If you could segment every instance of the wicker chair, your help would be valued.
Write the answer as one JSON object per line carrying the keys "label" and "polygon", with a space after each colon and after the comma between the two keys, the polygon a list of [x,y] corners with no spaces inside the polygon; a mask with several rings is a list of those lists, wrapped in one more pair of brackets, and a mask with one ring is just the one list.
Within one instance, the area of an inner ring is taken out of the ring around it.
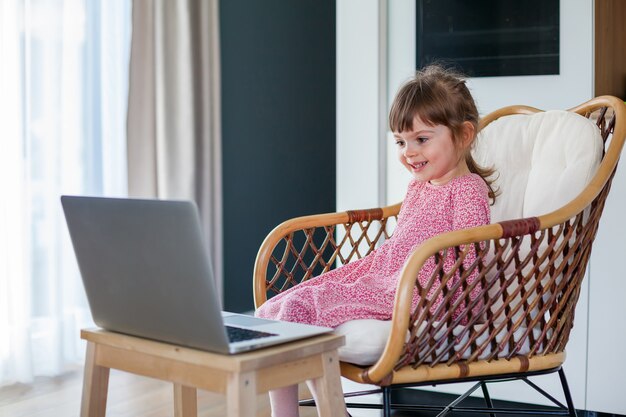
{"label": "wicker chair", "polygon": [[[561,414],[576,416],[562,366],[565,359],[565,349],[573,324],[574,312],[596,231],[626,135],[626,107],[623,101],[611,96],[602,96],[569,110],[593,120],[604,144],[596,174],[564,204],[541,215],[512,220],[493,219],[489,225],[446,233],[425,241],[407,259],[399,279],[389,334],[379,358],[368,366],[341,361],[342,376],[356,382],[380,386],[383,397],[384,416],[390,416],[392,388],[472,381],[478,382],[461,399],[478,388],[482,389],[488,413],[493,414],[504,410],[494,408],[485,382],[519,377],[534,386],[526,377],[558,371],[567,405],[550,397],[561,409]],[[397,204],[388,207],[302,217],[286,221],[274,229],[263,242],[256,260],[254,275],[254,295],[257,308],[272,296],[334,267],[366,255],[391,235],[401,205]],[[431,311],[432,302],[424,296],[415,310],[410,310],[414,288],[421,294],[429,293],[416,278],[421,267],[431,256],[437,266],[431,280],[441,282],[439,289],[444,301],[436,312]],[[491,113],[481,121],[481,131],[494,121],[513,115],[539,115],[540,110],[524,106],[511,106]],[[453,319],[451,312],[458,308],[451,297],[460,286],[467,306],[463,316]],[[452,250],[457,260],[452,270],[444,270],[442,262]],[[478,260],[470,265],[462,261],[469,251],[475,251]],[[482,294],[473,300],[468,296],[478,284]],[[454,276],[460,277],[457,284],[449,289],[445,284]],[[479,277],[469,284],[463,279],[476,271]],[[460,409],[456,400],[446,411]],[[480,314],[471,311],[480,305]]]}

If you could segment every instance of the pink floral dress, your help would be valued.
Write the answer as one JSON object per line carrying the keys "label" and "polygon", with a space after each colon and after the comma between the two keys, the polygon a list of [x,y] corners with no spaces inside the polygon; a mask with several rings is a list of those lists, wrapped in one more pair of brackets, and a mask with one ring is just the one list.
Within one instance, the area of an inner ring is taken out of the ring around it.
{"label": "pink floral dress", "polygon": [[[438,186],[414,180],[410,183],[398,217],[398,222],[391,238],[367,256],[300,284],[268,300],[255,313],[259,317],[331,327],[335,327],[347,321],[359,319],[370,319],[387,320],[391,318],[397,281],[405,260],[419,244],[434,236],[445,232],[487,224],[490,220],[488,189],[482,178],[475,174],[467,174],[453,179],[446,184]],[[434,266],[432,259],[424,265],[419,274],[420,283],[425,284],[431,276]],[[467,264],[473,261],[469,255],[463,262]],[[477,286],[471,297],[475,296],[481,289]],[[417,301],[417,295],[414,295],[413,306]]]}

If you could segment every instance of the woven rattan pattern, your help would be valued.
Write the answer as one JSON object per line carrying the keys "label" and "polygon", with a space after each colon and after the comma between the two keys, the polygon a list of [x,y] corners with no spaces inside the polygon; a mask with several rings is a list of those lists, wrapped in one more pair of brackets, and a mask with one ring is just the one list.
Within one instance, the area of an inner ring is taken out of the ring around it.
{"label": "woven rattan pattern", "polygon": [[348,211],[349,223],[306,229],[293,232],[284,237],[274,250],[270,259],[270,263],[275,269],[266,275],[271,278],[267,280],[266,286],[268,293],[279,293],[299,283],[328,271],[338,264],[343,265],[367,255],[385,240],[391,236],[391,229],[395,226],[396,216],[383,218],[383,213],[379,208],[370,210]]}
{"label": "woven rattan pattern", "polygon": [[[605,189],[593,204],[588,216],[582,213],[566,222],[545,230],[528,232],[522,235],[485,241],[471,245],[451,247],[434,257],[437,266],[428,285],[423,288],[416,279],[417,292],[426,295],[429,287],[441,282],[432,298],[421,297],[419,304],[411,316],[410,336],[396,369],[409,365],[415,367],[428,363],[432,366],[443,362],[449,365],[464,359],[469,362],[481,359],[492,360],[498,357],[509,359],[521,354],[530,356],[562,352],[567,343],[574,319],[574,309],[579,296],[583,277],[608,189]],[[443,262],[447,251],[454,251],[457,261],[451,270],[443,271]],[[464,269],[462,261],[471,249],[478,254],[476,262]],[[456,310],[463,299],[466,303],[465,314],[453,320],[451,312]],[[433,314],[430,310],[431,305],[440,293],[444,301]],[[476,285],[481,287],[481,295],[473,300],[468,297]],[[480,276],[469,286],[465,281],[476,269]],[[454,303],[451,298],[460,286],[464,295]],[[461,277],[454,286],[445,285],[456,275]],[[471,314],[475,305],[481,305],[480,314]],[[451,333],[466,321],[460,333]],[[467,340],[459,347],[457,342],[460,338]],[[490,352],[486,357],[480,356],[485,351]]]}

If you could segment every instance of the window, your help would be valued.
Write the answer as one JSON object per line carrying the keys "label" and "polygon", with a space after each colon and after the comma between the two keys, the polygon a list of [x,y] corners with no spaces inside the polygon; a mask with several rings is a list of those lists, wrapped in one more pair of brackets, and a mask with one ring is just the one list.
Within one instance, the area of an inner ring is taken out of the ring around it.
{"label": "window", "polygon": [[0,384],[18,381],[26,382],[35,375],[54,375],[82,357],[82,346],[77,336],[79,327],[91,321],[59,200],[61,194],[110,195],[124,196],[126,192],[125,134],[128,67],[130,40],[130,0],[0,0],[0,81],[3,93],[0,97],[0,164],[2,168],[0,179],[0,332],[3,336],[3,345],[0,349]]}

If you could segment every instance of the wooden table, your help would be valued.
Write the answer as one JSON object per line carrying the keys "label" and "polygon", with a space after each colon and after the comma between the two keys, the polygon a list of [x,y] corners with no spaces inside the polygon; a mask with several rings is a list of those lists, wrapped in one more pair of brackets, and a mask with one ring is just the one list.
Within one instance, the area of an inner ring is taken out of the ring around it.
{"label": "wooden table", "polygon": [[172,382],[174,386],[174,405],[176,417],[197,417],[197,388],[225,394],[227,405],[227,416],[256,416],[257,408],[256,395],[280,387],[295,384],[308,380],[313,381],[319,396],[319,416],[326,417],[342,415],[345,405],[342,392],[337,350],[344,342],[343,336],[328,334],[237,355],[222,355],[98,329],[81,331],[81,338],[87,340],[87,349],[85,365],[81,409],[81,417],[105,417],[109,374],[111,368]]}

